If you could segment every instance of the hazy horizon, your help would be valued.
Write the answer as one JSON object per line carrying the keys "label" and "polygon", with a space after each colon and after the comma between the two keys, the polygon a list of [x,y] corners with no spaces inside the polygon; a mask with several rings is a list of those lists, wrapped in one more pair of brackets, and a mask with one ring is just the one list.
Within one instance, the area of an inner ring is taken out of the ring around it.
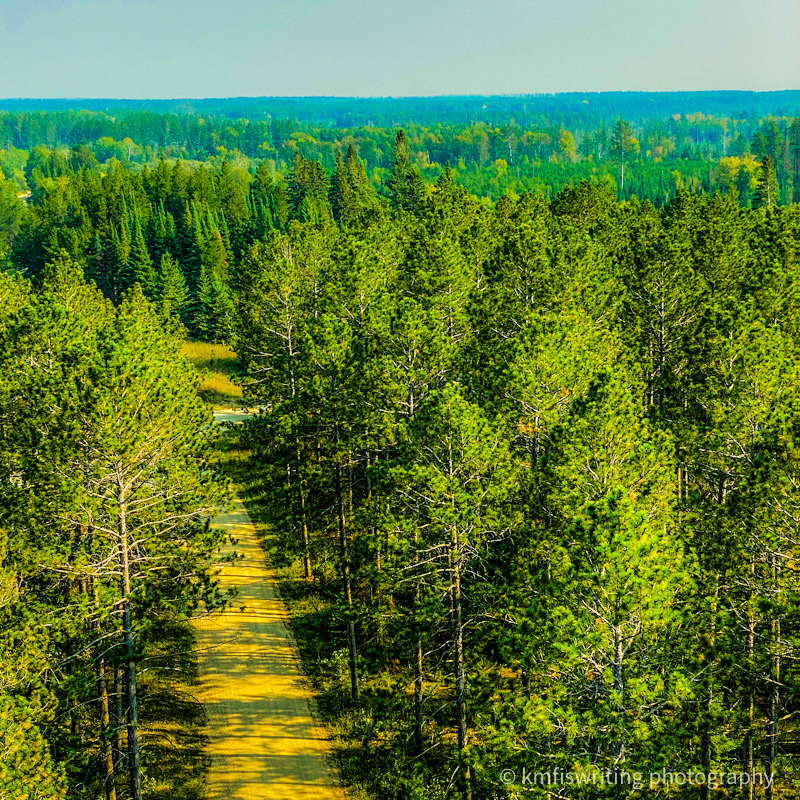
{"label": "hazy horizon", "polygon": [[128,103],[147,102],[165,103],[187,101],[270,100],[352,100],[361,101],[435,99],[490,99],[505,98],[514,99],[560,97],[582,95],[618,95],[643,94],[660,95],[715,94],[754,94],[759,95],[795,93],[800,90],[795,88],[756,90],[729,88],[702,90],[683,89],[675,90],[613,90],[603,91],[579,90],[558,92],[456,93],[443,94],[349,95],[345,94],[303,95],[282,94],[256,95],[231,94],[227,95],[180,95],[159,97],[105,96],[69,96],[47,97],[30,95],[8,96],[0,96],[0,100],[9,101],[74,102],[89,101],[94,103],[107,101]]}

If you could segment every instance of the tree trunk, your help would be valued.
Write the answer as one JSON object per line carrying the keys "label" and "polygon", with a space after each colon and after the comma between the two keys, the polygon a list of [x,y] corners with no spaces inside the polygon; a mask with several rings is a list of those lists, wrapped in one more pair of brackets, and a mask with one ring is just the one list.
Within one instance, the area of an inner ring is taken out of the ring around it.
{"label": "tree trunk", "polygon": [[[706,706],[705,723],[701,741],[701,762],[703,771],[707,776],[711,771],[712,753],[711,730],[710,711],[711,713],[712,696],[710,686],[706,699]],[[701,787],[700,794],[702,800],[710,800],[711,794],[711,789],[707,780]]]}
{"label": "tree trunk", "polygon": [[419,611],[418,607],[420,591],[420,584],[416,583],[413,596],[414,630],[414,670],[415,674],[414,687],[414,741],[417,754],[422,753],[423,743],[423,728],[424,722],[422,704],[424,682],[422,638],[418,616]]}
{"label": "tree trunk", "polygon": [[[376,635],[378,641],[381,645],[385,645],[385,628],[382,611],[383,605],[382,579],[381,574],[383,570],[383,545],[381,537],[375,527],[371,523],[368,527],[369,542],[375,544],[375,564],[377,577],[370,585],[370,599],[377,609]],[[367,504],[371,506],[372,498],[372,481],[370,470],[372,463],[371,455],[368,450],[365,455],[365,475],[367,492],[366,497]]]}
{"label": "tree trunk", "polygon": [[81,738],[81,734],[78,722],[78,702],[74,697],[69,700],[69,718],[70,732],[73,742],[73,746],[77,746],[80,750],[82,743]]}
{"label": "tree trunk", "polygon": [[619,719],[620,727],[619,736],[615,748],[615,766],[624,763],[626,756],[626,741],[624,721],[622,717],[624,713],[624,702],[623,698],[625,688],[623,670],[623,656],[622,634],[618,625],[613,626],[613,639],[614,657],[613,668],[614,688],[620,697],[620,701],[616,709]]}
{"label": "tree trunk", "polygon": [[[701,766],[707,776],[711,770],[713,753],[712,748],[712,710],[714,691],[714,669],[716,665],[716,659],[714,651],[716,643],[716,616],[718,608],[719,585],[718,578],[715,577],[709,629],[706,640],[707,663],[709,664],[705,679],[705,688],[706,692],[704,713],[702,715],[703,732],[701,738]],[[700,790],[700,800],[711,800],[711,790],[707,780]],[[724,500],[724,489],[720,485],[718,500],[721,504]]]}
{"label": "tree trunk", "polygon": [[[743,772],[752,775],[754,766],[754,721],[755,701],[754,690],[751,685],[747,702],[746,730],[743,742]],[[751,608],[748,612],[747,643],[747,668],[752,680],[755,637],[755,619]],[[754,794],[754,788],[751,781],[742,790],[743,800],[753,800]],[[755,574],[755,562],[751,560],[751,579],[754,580]],[[752,605],[752,595],[750,601]]]}
{"label": "tree trunk", "polygon": [[471,800],[471,794],[469,769],[464,757],[467,744],[467,726],[465,692],[465,676],[461,598],[461,564],[458,548],[457,534],[454,527],[451,531],[451,566],[452,574],[451,603],[453,634],[453,649],[455,689],[455,701],[457,736],[460,764],[458,781],[461,800]]}
{"label": "tree trunk", "polygon": [[125,689],[124,670],[117,664],[114,669],[114,702],[112,707],[113,711],[113,745],[115,756],[115,772],[119,773],[122,764],[123,756],[123,748],[121,734],[123,727],[123,698],[125,694]]}
{"label": "tree trunk", "polygon": [[[354,701],[358,701],[359,691],[357,669],[357,654],[353,612],[352,593],[345,512],[345,490],[343,478],[343,467],[341,461],[336,461],[336,483],[338,527],[340,543],[340,553],[344,583],[344,590],[347,615],[350,678],[351,682],[351,696]],[[337,442],[339,437],[337,429]]]}
{"label": "tree trunk", "polygon": [[110,717],[110,710],[106,672],[106,660],[101,656],[97,661],[98,697],[100,724],[100,759],[106,800],[116,800],[115,775],[111,734]]}
{"label": "tree trunk", "polygon": [[663,416],[664,410],[665,399],[664,380],[665,356],[665,314],[664,301],[662,297],[659,306],[658,358],[658,395],[659,411]]}
{"label": "tree trunk", "polygon": [[303,550],[303,560],[304,576],[306,580],[311,580],[312,576],[311,558],[310,551],[310,540],[307,521],[307,517],[305,497],[302,480],[301,451],[298,442],[296,448],[297,477],[298,485],[298,494],[300,517],[300,522]]}
{"label": "tree trunk", "polygon": [[[773,800],[777,796],[774,785],[776,774],[775,764],[778,757],[778,745],[780,702],[780,671],[781,667],[780,650],[780,635],[781,628],[779,619],[773,619],[771,626],[772,652],[770,660],[771,686],[769,701],[768,739],[767,778],[768,784],[765,793],[765,800]],[[770,558],[772,564],[774,592],[778,591],[778,574],[779,570],[776,557],[773,553]]]}
{"label": "tree trunk", "polygon": [[[96,659],[98,708],[100,725],[100,748],[99,759],[103,777],[103,782],[106,800],[116,800],[116,785],[115,778],[113,730],[111,724],[111,712],[108,689],[107,666],[105,657],[101,652]],[[100,604],[96,583],[92,582],[92,593],[96,612],[99,612]],[[100,624],[96,623],[95,628],[96,632],[100,633]]]}
{"label": "tree trunk", "polygon": [[[779,688],[780,674],[780,655],[776,653],[772,655],[771,674],[772,681],[769,706],[768,741],[767,786],[764,800],[773,800],[777,797],[774,784],[776,777],[776,771],[775,767],[778,756],[778,746],[780,703],[780,692]],[[780,622],[776,620],[773,624],[773,629],[775,636],[775,645],[780,634]]]}
{"label": "tree trunk", "polygon": [[128,707],[127,716],[127,738],[130,800],[142,800],[141,771],[138,723],[138,704],[136,674],[136,667],[134,657],[134,640],[132,616],[129,543],[127,525],[127,508],[124,490],[120,487],[118,494],[119,510],[118,529],[122,574],[123,606],[123,630],[126,658],[125,669]]}

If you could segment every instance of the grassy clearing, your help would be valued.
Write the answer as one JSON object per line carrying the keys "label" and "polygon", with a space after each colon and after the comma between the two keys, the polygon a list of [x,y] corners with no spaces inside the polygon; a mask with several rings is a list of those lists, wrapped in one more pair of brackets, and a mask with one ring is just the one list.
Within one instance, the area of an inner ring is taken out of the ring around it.
{"label": "grassy clearing", "polygon": [[233,378],[241,372],[241,365],[234,351],[228,345],[186,340],[182,348],[182,354],[204,375],[199,388],[199,394],[204,400],[217,406],[233,406],[241,404],[242,389],[234,383]]}

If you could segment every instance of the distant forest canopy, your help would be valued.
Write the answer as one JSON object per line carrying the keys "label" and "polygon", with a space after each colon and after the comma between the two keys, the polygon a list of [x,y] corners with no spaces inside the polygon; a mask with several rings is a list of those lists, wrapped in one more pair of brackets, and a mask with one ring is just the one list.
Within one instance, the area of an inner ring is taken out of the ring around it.
{"label": "distant forest canopy", "polygon": [[337,153],[344,155],[350,146],[364,163],[371,186],[380,190],[391,168],[392,148],[399,125],[406,131],[410,158],[425,183],[433,186],[450,162],[455,180],[473,194],[495,200],[504,194],[538,193],[550,198],[563,188],[585,180],[610,187],[623,199],[636,195],[660,207],[682,189],[699,192],[736,189],[742,206],[749,206],[755,194],[760,163],[768,154],[775,168],[780,203],[796,202],[800,184],[800,91],[777,92],[599,93],[495,97],[389,98],[245,98],[190,100],[0,100],[0,169],[23,191],[37,189],[31,182],[37,167],[42,176],[51,178],[85,167],[104,173],[114,158],[134,171],[155,167],[160,159],[185,161],[192,170],[206,161],[216,173],[224,161],[252,176],[264,160],[274,175],[286,179],[296,155],[319,162],[329,176],[334,172]]}
{"label": "distant forest canopy", "polygon": [[236,119],[287,119],[333,127],[459,124],[482,122],[492,125],[507,124],[513,120],[522,125],[541,124],[543,116],[551,124],[570,126],[577,120],[593,125],[606,124],[621,116],[639,125],[656,117],[702,114],[735,118],[794,115],[800,107],[800,89],[774,92],[722,91],[684,92],[585,92],[531,95],[357,98],[337,97],[257,97],[189,99],[0,99],[0,111],[19,112],[48,111],[87,111],[114,114],[144,112],[183,115],[203,115]]}

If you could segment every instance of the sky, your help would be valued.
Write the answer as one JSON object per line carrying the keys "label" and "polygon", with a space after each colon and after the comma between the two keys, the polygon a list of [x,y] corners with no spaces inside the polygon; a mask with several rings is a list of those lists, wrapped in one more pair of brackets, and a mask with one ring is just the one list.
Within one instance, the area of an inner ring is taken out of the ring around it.
{"label": "sky", "polygon": [[424,96],[458,94],[515,94],[578,91],[778,90],[800,88],[800,2],[793,0],[440,0],[0,0],[0,98],[188,98],[248,96]]}

